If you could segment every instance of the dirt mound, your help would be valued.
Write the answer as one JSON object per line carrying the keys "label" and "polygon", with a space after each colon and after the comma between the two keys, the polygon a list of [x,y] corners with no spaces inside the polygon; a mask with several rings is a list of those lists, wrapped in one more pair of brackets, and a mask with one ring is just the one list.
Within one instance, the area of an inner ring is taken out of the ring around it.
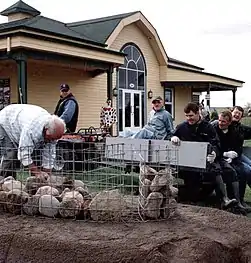
{"label": "dirt mound", "polygon": [[243,263],[251,262],[251,220],[247,218],[214,209],[180,205],[178,215],[168,221],[126,224],[96,223],[56,219],[40,218],[21,216],[0,215],[0,262],[13,263],[40,263],[89,262],[103,263],[112,262],[127,263],[131,262],[144,263],[148,262],[155,263],[163,262],[172,263]]}

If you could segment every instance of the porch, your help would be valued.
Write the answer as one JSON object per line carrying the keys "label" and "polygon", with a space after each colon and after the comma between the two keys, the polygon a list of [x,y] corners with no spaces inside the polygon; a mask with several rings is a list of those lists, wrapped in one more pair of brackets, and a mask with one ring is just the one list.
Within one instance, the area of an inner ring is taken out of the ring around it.
{"label": "porch", "polygon": [[206,104],[210,109],[210,94],[211,92],[220,91],[232,91],[232,106],[236,106],[236,94],[238,86],[234,86],[223,84],[225,83],[209,82],[192,82],[188,81],[184,82],[178,82],[180,81],[174,82],[168,81],[162,83],[163,87],[168,89],[177,87],[190,88],[191,92],[191,99],[195,95],[199,96],[198,95],[203,92],[206,92]]}
{"label": "porch", "polygon": [[[177,89],[183,89],[186,94],[188,101],[192,101],[194,97],[198,96],[202,92],[206,92],[206,104],[210,109],[210,96],[211,92],[216,91],[232,91],[232,102],[233,106],[236,105],[236,95],[237,89],[242,87],[244,82],[239,80],[234,79],[206,72],[202,68],[196,69],[194,67],[186,68],[179,66],[170,64],[167,68],[162,67],[160,77],[162,86],[164,87],[165,100],[165,104],[167,105],[171,104],[171,100],[175,102],[173,106],[175,114],[180,119],[184,117],[183,110],[184,104],[182,105],[175,97],[175,93]],[[173,98],[168,94],[173,93]],[[189,89],[189,94],[186,93]]]}
{"label": "porch", "polygon": [[59,97],[59,90],[58,88],[61,83],[68,83],[79,101],[80,107],[87,106],[90,113],[88,116],[88,111],[81,110],[79,118],[79,127],[97,125],[99,122],[99,114],[101,106],[105,103],[107,99],[113,100],[112,89],[113,91],[113,69],[119,65],[124,61],[124,54],[120,52],[105,49],[104,47],[82,44],[70,43],[62,43],[62,40],[48,39],[35,35],[23,36],[0,36],[0,74],[1,78],[0,85],[0,105],[0,109],[10,103],[26,103],[35,104],[43,107],[52,113]]}
{"label": "porch", "polygon": [[73,93],[78,99],[80,105],[81,111],[79,118],[79,128],[83,127],[96,126],[99,121],[99,114],[101,106],[106,102],[106,99],[112,99],[113,79],[113,68],[116,64],[103,61],[85,59],[53,53],[22,49],[13,51],[7,54],[4,51],[0,52],[0,74],[1,78],[0,83],[0,106],[1,108],[11,103],[28,103],[38,105],[53,113],[57,102],[59,98],[59,85],[62,83],[68,83]]}

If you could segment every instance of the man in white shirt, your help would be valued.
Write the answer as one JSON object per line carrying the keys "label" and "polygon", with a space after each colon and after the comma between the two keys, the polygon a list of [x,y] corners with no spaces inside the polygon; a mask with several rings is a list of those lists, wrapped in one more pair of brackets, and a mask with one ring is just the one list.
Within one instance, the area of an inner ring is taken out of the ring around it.
{"label": "man in white shirt", "polygon": [[[13,163],[14,160],[18,159],[22,166],[26,167],[30,170],[31,174],[41,178],[47,177],[50,173],[53,167],[56,154],[56,141],[61,138],[65,130],[65,124],[63,120],[56,116],[51,114],[44,109],[38,106],[26,104],[13,104],[6,107],[0,111],[0,145],[1,151],[0,174],[4,176],[8,175],[6,173]],[[36,165],[32,157],[34,150],[42,147],[42,170]]]}

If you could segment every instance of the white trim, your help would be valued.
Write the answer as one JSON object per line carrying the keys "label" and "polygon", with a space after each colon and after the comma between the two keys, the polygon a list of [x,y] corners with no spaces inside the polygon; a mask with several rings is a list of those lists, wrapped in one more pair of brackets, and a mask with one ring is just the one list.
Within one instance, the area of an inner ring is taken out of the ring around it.
{"label": "white trim", "polygon": [[156,54],[159,64],[163,66],[167,66],[168,64],[168,58],[163,45],[160,39],[156,30],[152,25],[141,12],[132,15],[121,20],[117,26],[110,35],[106,41],[107,47],[108,48],[110,48],[113,43],[117,38],[120,33],[123,29],[125,27],[128,25],[135,23],[140,27],[145,34],[149,41],[151,45],[154,45],[156,50]]}
{"label": "white trim", "polygon": [[[122,89],[122,128],[124,132],[125,128],[129,128],[133,131],[137,131],[141,129],[142,119],[142,92],[137,90]],[[125,106],[126,108],[125,101],[125,94],[130,94],[131,108],[131,126],[129,127],[125,127]],[[134,95],[137,94],[139,95],[139,126],[135,126],[134,121]]]}
{"label": "white trim", "polygon": [[145,73],[145,71],[141,70],[137,70],[125,67],[119,67],[119,69],[124,69],[134,71]]}
{"label": "white trim", "polygon": [[[121,98],[122,107],[122,119],[121,121],[119,117],[118,124],[118,126],[122,125],[122,130],[126,129],[125,128],[125,117],[124,119],[125,111],[125,93],[138,94],[139,94],[139,104],[140,109],[139,122],[139,127],[134,127],[134,121],[131,120],[131,124],[133,131],[137,131],[142,128],[145,122],[145,117],[143,121],[142,118],[142,113],[146,113],[146,106],[147,102],[146,91],[147,89],[146,84],[146,67],[144,57],[143,57],[141,52],[137,47],[132,44],[128,43],[123,49],[124,50],[129,47],[131,48],[129,49],[132,54],[132,59],[128,60],[126,56],[126,67],[124,67],[124,65],[119,67],[117,72],[118,76],[117,78],[118,84],[118,88],[119,94],[120,94],[120,90],[122,90],[122,95],[120,99],[120,96],[118,96],[118,103]],[[137,84],[136,88],[132,89],[128,89],[128,73],[129,71],[137,73]],[[138,73],[144,74],[144,90],[138,90]],[[124,88],[120,88],[120,81],[119,76],[120,70],[125,70],[125,82],[126,87]],[[139,70],[137,64],[140,59],[142,59],[143,65],[145,69],[145,70]],[[127,67],[130,61],[133,61],[135,64],[137,69],[132,69]],[[139,54],[139,58],[136,60],[134,60],[133,55],[134,48]],[[131,95],[131,101],[132,102],[134,107],[134,97],[135,96]],[[142,105],[144,105],[144,108],[142,108]],[[133,111],[132,114],[134,114]],[[130,117],[133,118],[133,116]],[[143,99],[142,97],[143,94]]]}
{"label": "white trim", "polygon": [[[138,71],[138,67],[136,62],[132,59],[130,59],[127,63],[127,70],[133,70]],[[132,69],[128,67],[128,65],[131,61],[132,62],[135,64],[136,68],[137,69]]]}
{"label": "white trim", "polygon": [[[164,88],[164,106],[167,105],[171,105],[172,107],[171,106],[172,112],[170,113],[174,118],[174,109],[175,111],[174,106],[174,88]],[[171,98],[172,102],[166,102],[165,99],[165,91],[171,91]]]}
{"label": "white trim", "polygon": [[[143,59],[141,55],[140,55],[136,62],[136,65],[140,59],[141,57]],[[144,62],[144,61],[143,60],[143,62]]]}

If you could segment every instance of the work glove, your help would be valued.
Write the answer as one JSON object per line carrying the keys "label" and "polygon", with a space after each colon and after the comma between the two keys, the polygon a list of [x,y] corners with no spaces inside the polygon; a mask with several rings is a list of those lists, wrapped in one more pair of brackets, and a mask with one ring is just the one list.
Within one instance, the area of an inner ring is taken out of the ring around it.
{"label": "work glove", "polygon": [[172,144],[176,145],[180,145],[180,140],[177,136],[173,136],[172,138],[171,136],[171,140]]}
{"label": "work glove", "polygon": [[234,151],[227,151],[229,152],[224,152],[223,155],[224,157],[233,159],[238,157],[238,154]]}
{"label": "work glove", "polygon": [[209,163],[213,163],[216,157],[216,153],[213,151],[209,154],[208,154],[206,158]]}
{"label": "work glove", "polygon": [[232,159],[230,158],[228,158],[224,160],[226,161],[226,162],[230,164],[232,161]]}

